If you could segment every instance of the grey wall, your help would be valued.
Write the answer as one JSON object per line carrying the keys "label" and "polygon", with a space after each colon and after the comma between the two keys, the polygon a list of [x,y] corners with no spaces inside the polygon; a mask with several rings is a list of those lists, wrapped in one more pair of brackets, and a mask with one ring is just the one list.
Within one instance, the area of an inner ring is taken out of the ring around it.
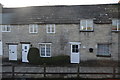
{"label": "grey wall", "polygon": [[[2,5],[0,3],[0,24],[2,24]],[[2,37],[1,26],[0,27],[0,43],[2,41]],[[2,57],[0,55],[0,65],[2,65]],[[0,66],[0,72],[2,72],[2,66]],[[0,74],[0,80],[2,78],[2,74]]]}
{"label": "grey wall", "polygon": [[[0,24],[2,24],[2,5],[0,3]],[[2,37],[1,26],[0,27],[0,41],[2,41]]]}
{"label": "grey wall", "polygon": [[[38,32],[37,34],[33,34],[29,33],[29,26],[27,25],[12,25],[12,31],[10,32],[4,32],[3,35],[4,53],[4,57],[7,57],[8,59],[8,45],[5,43],[18,43],[18,58],[21,59],[21,46],[20,42],[31,42],[32,45],[38,48],[39,48],[39,44],[38,43],[46,42],[50,42],[52,43],[51,47],[52,51],[52,56],[55,56],[59,54],[65,54],[70,55],[70,46],[69,42],[81,42],[80,49],[80,59],[84,61],[87,60],[91,60],[102,59],[108,60],[112,59],[117,60],[118,58],[118,49],[117,51],[118,45],[118,33],[112,32],[111,29],[112,25],[110,24],[94,24],[94,31],[92,32],[80,32],[79,25],[80,24],[56,24],[56,33],[54,34],[50,34],[46,33],[46,25],[44,24],[40,24],[38,28]],[[111,57],[98,57],[96,56],[97,50],[97,44],[99,43],[109,43],[111,48]],[[89,48],[93,48],[94,50],[94,52],[92,53],[89,52]]]}

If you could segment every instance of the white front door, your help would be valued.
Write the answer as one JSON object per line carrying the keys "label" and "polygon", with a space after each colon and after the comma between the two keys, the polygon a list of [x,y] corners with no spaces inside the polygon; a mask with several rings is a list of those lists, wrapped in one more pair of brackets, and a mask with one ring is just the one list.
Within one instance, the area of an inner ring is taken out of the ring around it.
{"label": "white front door", "polygon": [[28,61],[27,57],[30,46],[30,44],[22,44],[22,62],[28,62]]}
{"label": "white front door", "polygon": [[3,53],[2,48],[2,41],[0,41],[0,55],[4,54]]}
{"label": "white front door", "polygon": [[17,45],[9,45],[9,60],[17,60]]}
{"label": "white front door", "polygon": [[80,44],[71,44],[71,63],[80,63],[80,54],[79,50]]}

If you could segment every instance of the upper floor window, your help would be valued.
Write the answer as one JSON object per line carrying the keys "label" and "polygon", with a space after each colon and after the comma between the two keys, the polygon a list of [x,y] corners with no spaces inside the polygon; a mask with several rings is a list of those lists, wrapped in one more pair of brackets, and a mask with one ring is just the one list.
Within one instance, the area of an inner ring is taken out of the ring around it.
{"label": "upper floor window", "polygon": [[112,31],[120,31],[120,20],[114,19],[112,21]]}
{"label": "upper floor window", "polygon": [[50,24],[46,25],[46,32],[49,33],[55,33],[55,24]]}
{"label": "upper floor window", "polygon": [[29,33],[38,33],[38,25],[36,24],[30,24],[29,27]]}
{"label": "upper floor window", "polygon": [[83,31],[93,31],[93,20],[89,19],[85,20],[80,20],[80,30]]}
{"label": "upper floor window", "polygon": [[9,25],[2,25],[2,32],[11,32],[11,26]]}

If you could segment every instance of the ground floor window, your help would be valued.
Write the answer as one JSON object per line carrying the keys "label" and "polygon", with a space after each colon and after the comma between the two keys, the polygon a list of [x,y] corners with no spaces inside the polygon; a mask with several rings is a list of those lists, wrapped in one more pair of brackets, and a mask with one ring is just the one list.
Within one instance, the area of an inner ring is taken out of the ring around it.
{"label": "ground floor window", "polygon": [[110,45],[108,44],[98,44],[97,53],[97,55],[109,56],[110,54]]}
{"label": "ground floor window", "polygon": [[51,55],[51,44],[46,43],[42,43],[41,45],[40,43],[40,56],[43,57],[50,57]]}

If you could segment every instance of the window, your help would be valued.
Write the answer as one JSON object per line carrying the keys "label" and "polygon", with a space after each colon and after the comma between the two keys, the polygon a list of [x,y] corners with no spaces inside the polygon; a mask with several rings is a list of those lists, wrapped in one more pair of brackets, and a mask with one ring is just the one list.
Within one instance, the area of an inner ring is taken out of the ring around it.
{"label": "window", "polygon": [[40,56],[43,57],[51,57],[51,44],[49,43],[43,43],[41,44],[40,45]]}
{"label": "window", "polygon": [[108,44],[98,44],[98,46],[97,55],[110,56],[110,45]]}
{"label": "window", "polygon": [[114,19],[112,21],[112,31],[120,31],[120,20]]}
{"label": "window", "polygon": [[9,25],[2,25],[2,32],[11,32],[11,26]]}
{"label": "window", "polygon": [[93,20],[87,19],[89,20],[81,20],[80,23],[80,30],[83,31],[93,31]]}
{"label": "window", "polygon": [[47,28],[46,31],[48,33],[55,33],[55,24],[50,24],[46,25],[46,27]]}
{"label": "window", "polygon": [[30,24],[29,27],[29,33],[38,33],[38,25],[36,24]]}
{"label": "window", "polygon": [[72,52],[74,53],[78,53],[79,52],[78,48],[79,50],[78,45],[72,45]]}

